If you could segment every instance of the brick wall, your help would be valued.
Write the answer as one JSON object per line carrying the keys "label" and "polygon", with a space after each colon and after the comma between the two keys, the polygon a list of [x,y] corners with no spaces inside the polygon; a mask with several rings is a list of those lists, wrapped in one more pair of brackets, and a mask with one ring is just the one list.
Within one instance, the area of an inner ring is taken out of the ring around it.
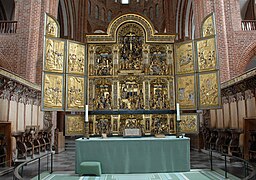
{"label": "brick wall", "polygon": [[[18,22],[18,29],[16,35],[3,35],[0,41],[3,42],[1,46],[0,62],[2,66],[26,78],[32,82],[40,83],[43,57],[43,34],[44,12],[47,12],[57,17],[59,0],[47,0],[43,1],[35,0],[22,0],[16,1],[15,8],[15,17]],[[251,31],[249,32],[241,31],[241,24],[239,0],[230,0],[224,1],[214,0],[194,0],[193,8],[194,20],[196,29],[195,32],[195,38],[200,37],[200,28],[203,20],[210,12],[215,12],[217,32],[218,52],[220,62],[221,76],[221,81],[225,81],[243,72],[245,67],[255,53],[256,46],[255,41],[256,39],[255,32]],[[162,1],[152,0],[152,3],[141,1],[138,5],[137,1],[131,1],[132,5],[123,6],[113,1],[91,1],[91,14],[88,18],[88,12],[87,8],[88,0],[81,0],[77,9],[73,6],[74,13],[79,11],[78,18],[73,26],[75,30],[74,35],[76,40],[84,41],[82,35],[87,32],[89,28],[87,21],[89,19],[91,31],[98,29],[106,30],[108,24],[107,19],[107,13],[110,9],[112,13],[112,19],[121,13],[130,11],[142,13],[146,8],[146,15],[149,16],[149,9],[152,5],[154,17],[153,21],[158,30],[162,31],[166,28],[167,33],[175,33],[175,10],[178,6],[177,1],[172,2],[168,1]],[[95,15],[95,6],[99,4],[100,14],[102,14],[101,10],[105,7],[105,21],[97,20],[91,17]],[[159,2],[159,18],[155,19],[155,4]],[[164,21],[157,21],[162,18]],[[161,3],[165,3],[163,8]]]}
{"label": "brick wall", "polygon": [[242,73],[250,60],[255,54],[256,50],[256,31],[241,31],[241,24],[240,7],[239,0],[227,0],[223,1],[215,0],[194,0],[194,7],[195,25],[196,27],[195,36],[197,39],[200,35],[200,31],[199,29],[205,17],[212,12],[215,12],[216,23],[217,43],[221,74],[221,81],[223,82],[229,80],[229,79]]}

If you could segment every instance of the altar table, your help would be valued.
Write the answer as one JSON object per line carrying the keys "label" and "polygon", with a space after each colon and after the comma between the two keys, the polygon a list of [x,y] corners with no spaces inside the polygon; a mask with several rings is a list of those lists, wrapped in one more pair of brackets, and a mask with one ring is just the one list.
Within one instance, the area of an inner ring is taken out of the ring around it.
{"label": "altar table", "polygon": [[80,138],[76,140],[76,145],[75,172],[78,173],[80,168],[80,163],[86,161],[97,161],[101,163],[102,173],[106,174],[127,173],[142,173],[165,172],[179,172],[190,171],[190,138],[177,138],[174,136],[168,136],[164,138],[145,137],[141,138],[127,138],[113,137],[104,139],[100,138],[95,138],[85,139]]}

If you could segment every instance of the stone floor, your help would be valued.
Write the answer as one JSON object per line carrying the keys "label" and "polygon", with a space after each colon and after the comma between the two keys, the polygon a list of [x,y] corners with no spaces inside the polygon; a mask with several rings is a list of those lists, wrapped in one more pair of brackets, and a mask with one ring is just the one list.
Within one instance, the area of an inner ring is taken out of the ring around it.
{"label": "stone floor", "polygon": [[[74,151],[69,150],[58,154],[54,154],[53,159],[53,172],[60,171],[61,173],[65,173],[74,174],[75,166],[75,151],[73,150]],[[209,154],[206,152],[199,152],[195,150],[191,150],[191,169],[210,169],[210,161]],[[238,177],[242,178],[244,174],[243,169],[243,163],[236,162],[232,162],[227,164],[228,170],[230,172]],[[38,170],[38,162],[34,162],[34,163],[29,164],[26,166],[24,166],[23,173],[24,179],[30,179],[35,176]],[[215,158],[213,160],[213,166],[215,170],[215,168],[224,169],[224,163],[223,159]],[[41,169],[40,173],[47,170],[47,158],[45,158],[41,160]],[[9,180],[13,179],[13,171],[3,176],[0,176],[0,179]],[[48,160],[48,164],[50,164],[50,157]],[[225,174],[222,171],[223,175]],[[49,165],[48,168],[49,170]]]}

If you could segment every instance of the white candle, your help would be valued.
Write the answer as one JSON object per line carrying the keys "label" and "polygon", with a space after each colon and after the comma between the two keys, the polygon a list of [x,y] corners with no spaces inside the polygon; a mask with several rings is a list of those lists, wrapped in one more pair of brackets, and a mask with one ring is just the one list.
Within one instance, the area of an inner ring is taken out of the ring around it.
{"label": "white candle", "polygon": [[88,105],[86,105],[85,108],[85,122],[88,122]]}
{"label": "white candle", "polygon": [[176,106],[177,110],[176,108],[177,114],[177,121],[180,121],[180,109],[179,104],[178,102]]}

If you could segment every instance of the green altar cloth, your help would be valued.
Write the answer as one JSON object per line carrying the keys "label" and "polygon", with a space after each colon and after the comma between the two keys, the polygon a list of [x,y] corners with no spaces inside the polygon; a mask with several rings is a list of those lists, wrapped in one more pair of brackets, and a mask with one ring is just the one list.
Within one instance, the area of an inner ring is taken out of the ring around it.
{"label": "green altar cloth", "polygon": [[87,161],[96,161],[101,163],[102,173],[106,174],[129,173],[142,173],[165,172],[179,172],[190,171],[190,142],[189,138],[177,138],[173,136],[168,136],[165,138],[144,137],[142,138],[117,138],[113,137],[105,139],[100,138],[96,138],[84,139],[80,138],[76,140],[76,153],[75,172],[78,173],[80,169],[80,163]]}

